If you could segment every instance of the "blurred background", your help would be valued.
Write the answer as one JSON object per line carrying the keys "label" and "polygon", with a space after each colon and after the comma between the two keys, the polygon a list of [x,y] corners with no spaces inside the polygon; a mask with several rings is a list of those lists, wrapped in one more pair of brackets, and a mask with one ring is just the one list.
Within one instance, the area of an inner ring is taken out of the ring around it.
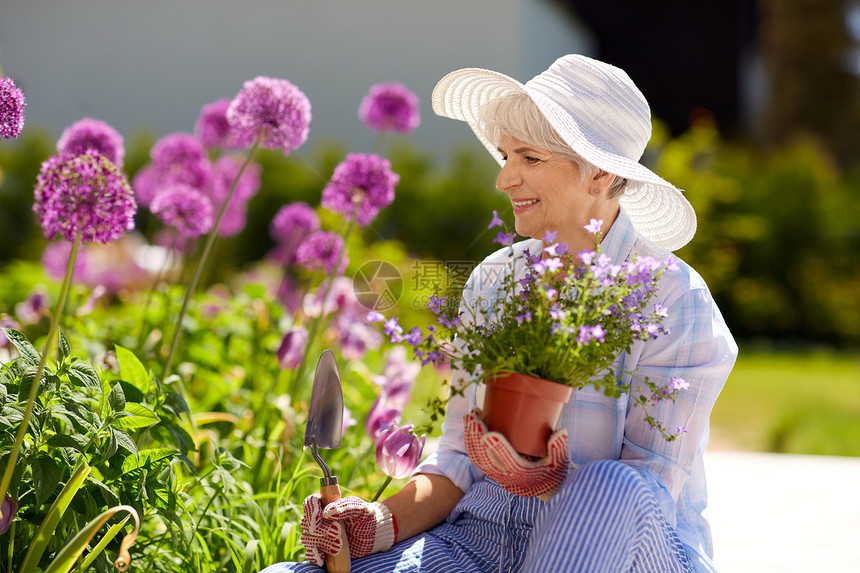
{"label": "blurred background", "polygon": [[433,2],[231,0],[0,0],[0,66],[27,94],[27,123],[19,140],[0,142],[0,311],[8,311],[42,280],[26,263],[39,261],[45,242],[31,214],[33,184],[41,161],[51,154],[61,130],[84,116],[113,124],[126,138],[126,169],[131,177],[146,163],[152,142],[172,132],[191,132],[203,104],[236,94],[244,81],[260,75],[288,78],[308,95],[314,109],[309,143],[293,156],[261,152],[264,191],[250,203],[247,229],[220,250],[215,280],[260,259],[272,245],[267,229],[272,212],[286,202],[302,199],[316,204],[325,181],[346,151],[370,151],[374,142],[357,117],[358,103],[372,84],[393,79],[406,85],[421,97],[422,123],[414,133],[390,140],[388,155],[401,178],[395,202],[367,232],[400,243],[412,256],[444,262],[477,262],[494,248],[485,226],[492,208],[510,217],[510,209],[493,187],[496,167],[463,124],[433,116],[428,100],[435,81],[451,70],[468,66],[492,68],[524,81],[544,70],[560,55],[577,51],[623,67],[649,98],[655,120],[654,136],[643,161],[685,191],[700,217],[697,238],[677,253],[704,275],[741,347],[741,356],[714,414],[714,447],[765,451],[860,456],[860,196],[860,2],[853,0],[724,0],[631,2],[620,0],[437,0]]}

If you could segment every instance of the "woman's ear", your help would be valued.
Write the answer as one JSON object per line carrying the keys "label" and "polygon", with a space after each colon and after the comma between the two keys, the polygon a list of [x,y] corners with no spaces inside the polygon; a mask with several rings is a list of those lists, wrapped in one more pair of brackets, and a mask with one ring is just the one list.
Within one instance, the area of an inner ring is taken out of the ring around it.
{"label": "woman's ear", "polygon": [[593,189],[598,189],[602,195],[612,184],[615,181],[616,175],[615,175],[603,170],[598,170],[592,179],[592,183],[590,187]]}

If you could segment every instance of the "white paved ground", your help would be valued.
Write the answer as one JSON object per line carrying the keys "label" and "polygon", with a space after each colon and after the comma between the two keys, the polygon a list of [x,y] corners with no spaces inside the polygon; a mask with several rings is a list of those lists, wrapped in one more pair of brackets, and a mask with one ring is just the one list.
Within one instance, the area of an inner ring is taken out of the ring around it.
{"label": "white paved ground", "polygon": [[706,453],[705,461],[709,484],[709,515],[715,547],[715,561],[720,573],[860,573],[860,458],[850,458],[724,451]]}

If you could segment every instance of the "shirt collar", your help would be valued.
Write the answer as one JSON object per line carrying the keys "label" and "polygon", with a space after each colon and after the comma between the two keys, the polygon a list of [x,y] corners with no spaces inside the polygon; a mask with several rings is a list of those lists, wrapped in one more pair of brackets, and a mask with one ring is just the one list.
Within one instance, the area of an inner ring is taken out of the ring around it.
{"label": "shirt collar", "polygon": [[638,237],[637,233],[624,209],[619,207],[618,216],[603,240],[600,245],[602,252],[611,259],[613,264],[619,264],[629,259]]}

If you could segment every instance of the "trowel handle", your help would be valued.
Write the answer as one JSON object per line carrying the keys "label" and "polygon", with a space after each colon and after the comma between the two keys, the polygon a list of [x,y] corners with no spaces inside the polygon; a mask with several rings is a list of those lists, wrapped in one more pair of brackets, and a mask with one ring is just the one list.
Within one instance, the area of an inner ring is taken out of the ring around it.
{"label": "trowel handle", "polygon": [[[342,549],[337,555],[326,554],[325,560],[326,570],[330,573],[350,573],[351,569],[351,562],[349,545],[345,530],[342,529],[341,533]],[[332,485],[323,485],[320,492],[322,504],[324,509],[328,504],[341,499],[341,494],[339,485],[335,483]]]}

